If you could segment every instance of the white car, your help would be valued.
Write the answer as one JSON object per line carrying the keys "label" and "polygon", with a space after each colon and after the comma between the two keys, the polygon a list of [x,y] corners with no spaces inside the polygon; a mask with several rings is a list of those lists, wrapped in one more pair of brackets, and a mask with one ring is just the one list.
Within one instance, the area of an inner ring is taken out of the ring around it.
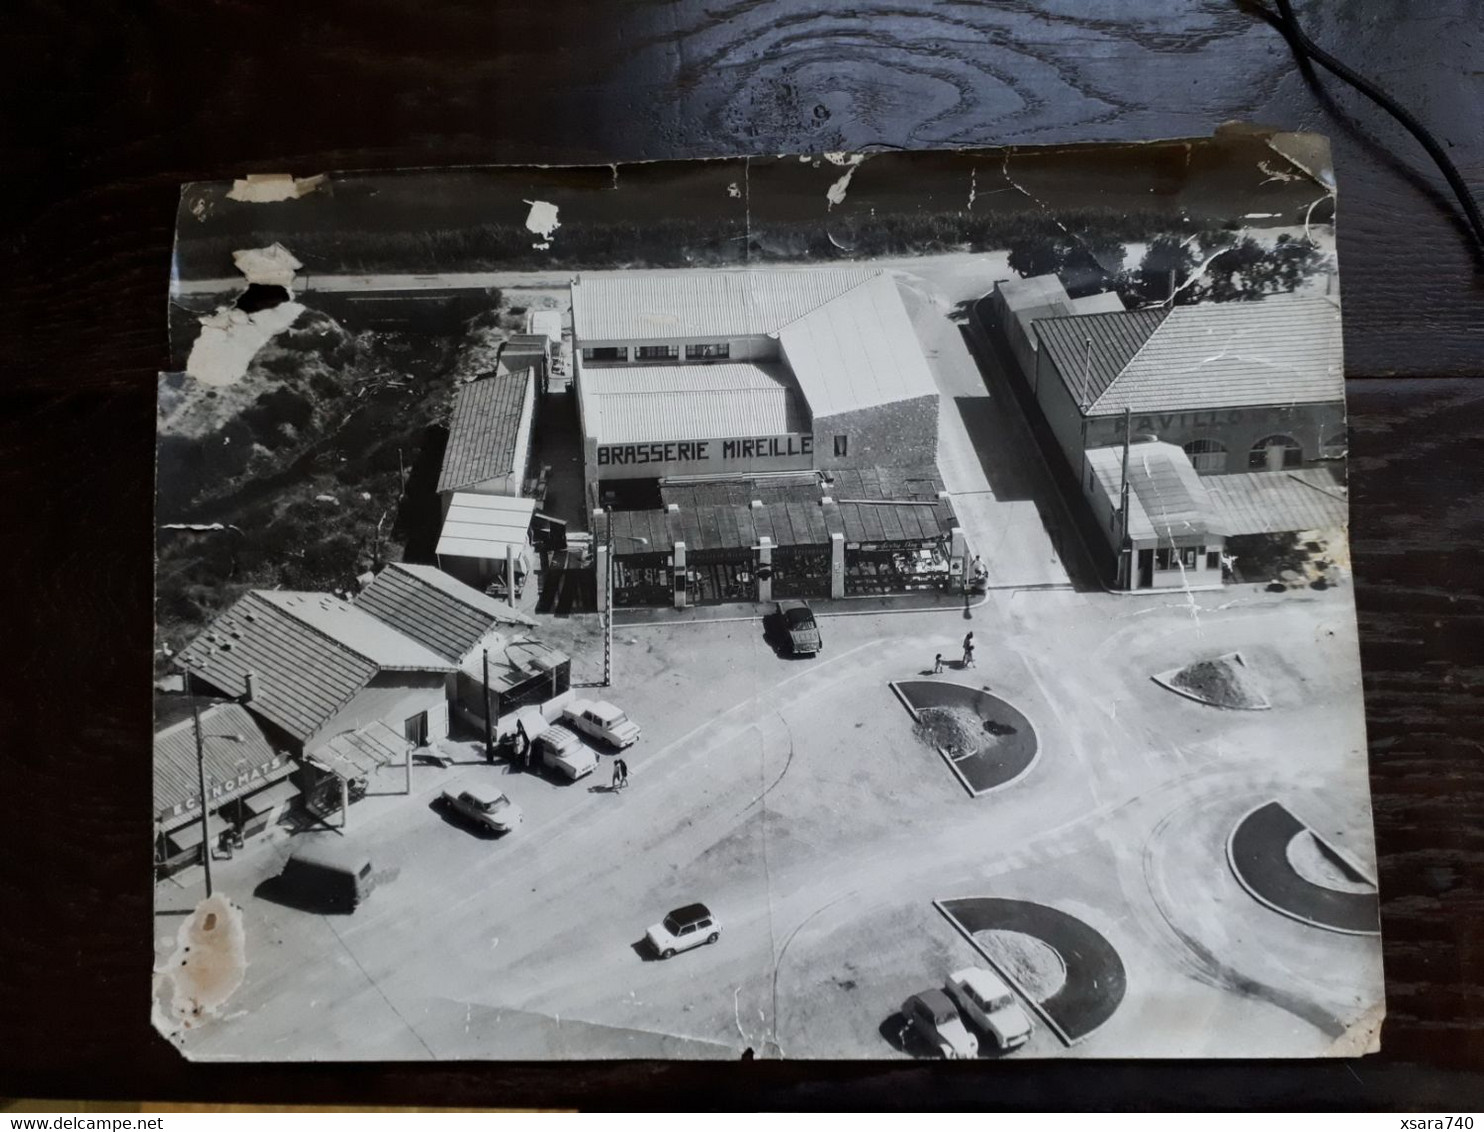
{"label": "white car", "polygon": [[1032,1026],[1029,1018],[1003,981],[996,975],[982,968],[972,967],[951,973],[946,988],[962,1016],[994,1041],[1003,1050],[1014,1049],[1024,1044],[1030,1037]]}
{"label": "white car", "polygon": [[632,722],[621,709],[605,701],[574,700],[563,708],[563,720],[585,734],[621,749],[629,747],[640,737],[641,731],[637,724]]}
{"label": "white car", "polygon": [[484,832],[495,834],[509,833],[523,821],[523,811],[502,792],[492,787],[475,786],[456,792],[446,790],[441,793],[439,800],[441,804]]}
{"label": "white car", "polygon": [[694,903],[671,911],[661,923],[650,926],[646,932],[646,939],[656,955],[662,959],[670,958],[680,951],[717,942],[721,931],[720,922],[704,904]]}
{"label": "white car", "polygon": [[585,744],[571,729],[553,723],[540,732],[533,741],[538,749],[542,764],[571,781],[575,781],[591,773],[597,768],[599,761],[597,753]]}

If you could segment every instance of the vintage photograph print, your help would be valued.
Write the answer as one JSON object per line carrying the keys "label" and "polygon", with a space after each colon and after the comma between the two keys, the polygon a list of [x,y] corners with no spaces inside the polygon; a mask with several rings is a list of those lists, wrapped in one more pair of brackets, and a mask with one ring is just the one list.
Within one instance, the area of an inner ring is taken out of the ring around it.
{"label": "vintage photograph print", "polygon": [[159,381],[154,776],[154,1024],[189,1059],[204,1061],[696,1058],[1350,1057],[1379,1048],[1385,1001],[1348,520],[1346,419],[1334,175],[1322,137],[1231,127],[1210,138],[1109,146],[772,156],[576,167],[494,167],[244,178],[183,188],[168,301],[172,367]]}

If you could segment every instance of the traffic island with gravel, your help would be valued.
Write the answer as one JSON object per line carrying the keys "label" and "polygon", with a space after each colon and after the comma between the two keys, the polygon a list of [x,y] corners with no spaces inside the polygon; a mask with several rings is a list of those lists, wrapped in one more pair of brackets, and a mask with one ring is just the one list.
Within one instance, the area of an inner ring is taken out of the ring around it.
{"label": "traffic island with gravel", "polygon": [[893,687],[913,714],[918,737],[940,754],[970,794],[976,796],[1008,784],[1025,774],[1034,763],[1039,747],[1036,731],[1025,715],[1008,703],[988,692],[945,681],[913,680],[893,682]]}
{"label": "traffic island with gravel", "polygon": [[1155,682],[1175,693],[1207,705],[1234,710],[1268,710],[1271,705],[1257,677],[1240,653],[1233,652],[1208,660],[1203,660],[1153,676]]}

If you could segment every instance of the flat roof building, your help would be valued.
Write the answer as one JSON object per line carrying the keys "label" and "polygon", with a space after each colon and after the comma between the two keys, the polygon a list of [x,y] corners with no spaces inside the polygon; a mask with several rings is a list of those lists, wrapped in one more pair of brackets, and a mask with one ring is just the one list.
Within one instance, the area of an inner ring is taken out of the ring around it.
{"label": "flat roof building", "polygon": [[590,505],[657,506],[659,484],[677,477],[743,475],[876,465],[931,464],[936,460],[938,391],[895,280],[880,270],[852,268],[646,271],[584,274],[572,283],[573,332],[586,482]]}

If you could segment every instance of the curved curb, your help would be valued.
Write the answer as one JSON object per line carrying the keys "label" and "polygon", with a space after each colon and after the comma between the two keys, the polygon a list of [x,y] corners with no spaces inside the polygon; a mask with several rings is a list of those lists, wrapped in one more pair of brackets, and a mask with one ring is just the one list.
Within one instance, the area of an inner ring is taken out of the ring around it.
{"label": "curved curb", "polygon": [[[1127,971],[1116,948],[1102,933],[1078,917],[1044,903],[996,897],[969,897],[933,901],[935,906],[1068,1048],[1094,1034],[1114,1016],[1127,994]],[[1035,998],[997,962],[974,936],[974,931],[1001,930],[1019,931],[1042,941],[1059,955],[1067,974],[1062,987],[1042,1001]],[[1060,946],[1047,936],[1048,924],[1016,922],[1012,914],[1007,922],[994,922],[975,927],[965,923],[954,906],[1001,906],[1003,910],[1033,920],[1039,918],[1074,928]],[[1070,1015],[1062,1019],[1047,1005],[1059,1001],[1070,1005]],[[1080,1015],[1094,1019],[1084,1028],[1075,1027]],[[1087,956],[1080,953],[1078,945],[1089,950]],[[1105,961],[1100,968],[1095,962],[1100,956]],[[1106,992],[1097,997],[1088,997],[1096,992]]]}
{"label": "curved curb", "polygon": [[933,743],[934,748],[969,795],[974,798],[980,798],[1012,787],[1028,776],[1038,764],[1044,750],[1039,729],[1031,718],[1016,705],[1001,697],[953,680],[932,680],[922,677],[914,677],[909,680],[887,682],[917,724],[921,723],[920,709],[913,704],[900,685],[908,682],[927,683],[958,688],[978,696],[986,696],[1008,707],[1021,717],[1029,728],[1034,742],[1034,750],[1028,762],[1010,778],[983,788],[975,788],[960,769],[956,762],[942,746]]}
{"label": "curved curb", "polygon": [[[1234,825],[1226,841],[1226,855],[1229,868],[1240,886],[1259,904],[1287,918],[1314,928],[1339,934],[1360,937],[1381,935],[1378,897],[1373,897],[1376,908],[1376,927],[1364,929],[1347,927],[1322,921],[1285,907],[1262,894],[1244,875],[1237,861],[1235,843],[1245,824],[1257,813],[1272,806],[1278,806],[1304,831],[1317,838],[1309,826],[1276,800],[1261,803],[1247,811]],[[1285,853],[1284,865],[1306,885],[1327,892],[1339,892],[1313,883],[1300,876],[1287,861]],[[1320,837],[1323,846],[1348,863],[1348,854],[1341,853]],[[1357,870],[1369,882],[1370,878],[1364,874],[1364,870]]]}

